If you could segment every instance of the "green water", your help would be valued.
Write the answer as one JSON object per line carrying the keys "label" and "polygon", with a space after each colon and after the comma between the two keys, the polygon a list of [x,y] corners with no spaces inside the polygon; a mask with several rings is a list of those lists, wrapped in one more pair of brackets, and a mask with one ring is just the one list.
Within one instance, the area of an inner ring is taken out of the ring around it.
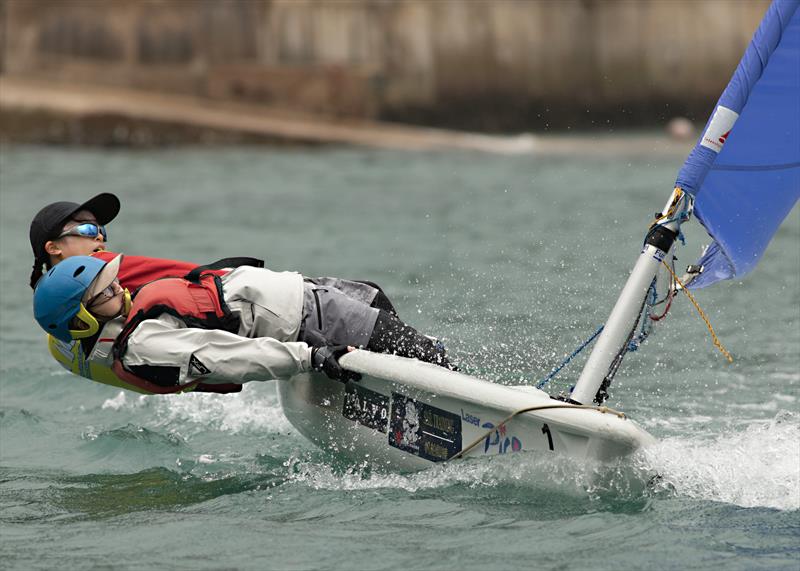
{"label": "green water", "polygon": [[[682,156],[530,157],[339,150],[201,149],[138,152],[5,147],[0,156],[0,567],[6,569],[643,569],[798,569],[800,562],[800,217],[797,207],[777,235],[759,268],[746,279],[699,292],[697,297],[735,361],[731,366],[714,350],[705,326],[683,297],[641,350],[628,356],[612,388],[611,405],[626,411],[659,439],[659,445],[617,467],[587,467],[565,459],[523,454],[438,467],[416,474],[387,474],[351,465],[314,447],[292,429],[279,408],[273,383],[250,383],[241,394],[140,397],[67,375],[49,357],[30,312],[28,223],[40,206],[59,199],[82,200],[106,190],[122,198],[123,212],[110,227],[110,248],[117,251],[204,262],[231,255],[263,256],[271,268],[373,280],[384,286],[408,322],[444,338],[463,371],[500,383],[536,382],[603,322],[637,254],[647,223],[668,195]],[[689,245],[679,253],[681,265],[694,261],[705,234],[696,228],[687,231]],[[569,387],[580,370],[581,358],[553,381],[553,392]],[[645,476],[656,471],[663,479],[648,487]]]}

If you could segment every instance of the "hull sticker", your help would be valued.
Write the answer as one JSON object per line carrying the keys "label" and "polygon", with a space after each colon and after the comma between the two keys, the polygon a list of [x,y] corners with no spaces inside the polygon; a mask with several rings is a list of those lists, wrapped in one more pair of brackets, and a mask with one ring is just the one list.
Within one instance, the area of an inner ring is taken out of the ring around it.
{"label": "hull sticker", "polygon": [[346,384],[344,401],[342,413],[344,417],[360,424],[384,433],[388,433],[389,397],[351,382]]}
{"label": "hull sticker", "polygon": [[462,450],[462,428],[460,416],[397,393],[392,393],[391,429],[389,433],[389,445],[434,462],[445,461]]}
{"label": "hull sticker", "polygon": [[462,420],[475,426],[480,426],[480,418],[467,412],[466,413],[462,407],[461,412],[461,416]]}
{"label": "hull sticker", "polygon": [[[490,422],[486,422],[481,427],[485,429],[494,429],[494,432],[489,432],[484,441],[484,454],[504,454],[508,452],[518,452],[522,450],[523,446],[521,440],[515,436],[508,437],[506,427],[503,423],[497,426]],[[547,435],[551,440],[551,436],[548,429]],[[552,441],[550,445],[552,451]]]}

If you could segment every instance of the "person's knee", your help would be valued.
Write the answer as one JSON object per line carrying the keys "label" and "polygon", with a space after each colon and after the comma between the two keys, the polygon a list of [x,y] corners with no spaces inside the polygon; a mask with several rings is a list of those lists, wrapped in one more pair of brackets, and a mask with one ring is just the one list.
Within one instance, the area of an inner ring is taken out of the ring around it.
{"label": "person's knee", "polygon": [[397,316],[398,314],[396,309],[391,301],[380,286],[373,282],[365,280],[358,280],[358,282],[376,289],[376,293],[375,297],[371,303],[370,306],[387,312],[392,315]]}
{"label": "person's knee", "polygon": [[361,284],[367,285],[377,290],[382,293],[383,293],[383,289],[377,284],[374,282],[366,280],[354,280],[358,283],[362,283]]}

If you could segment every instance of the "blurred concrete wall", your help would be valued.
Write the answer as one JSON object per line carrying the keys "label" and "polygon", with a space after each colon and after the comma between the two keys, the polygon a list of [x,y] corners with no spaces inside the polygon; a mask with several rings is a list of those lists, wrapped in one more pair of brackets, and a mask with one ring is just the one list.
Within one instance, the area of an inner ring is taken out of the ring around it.
{"label": "blurred concrete wall", "polygon": [[703,120],[729,78],[770,0],[85,0],[0,0],[0,69],[4,73],[195,94],[221,100],[256,102],[281,108],[480,129],[538,129],[613,124],[653,124],[684,113]]}

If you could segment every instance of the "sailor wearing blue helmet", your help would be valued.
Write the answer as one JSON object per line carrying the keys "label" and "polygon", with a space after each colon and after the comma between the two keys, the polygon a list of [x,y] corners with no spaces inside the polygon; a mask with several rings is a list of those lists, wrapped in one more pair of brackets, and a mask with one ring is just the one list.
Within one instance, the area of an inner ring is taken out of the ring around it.
{"label": "sailor wearing blue helmet", "polygon": [[[146,393],[166,393],[194,390],[200,385],[239,384],[252,380],[287,379],[296,374],[314,369],[343,382],[357,376],[339,367],[338,358],[352,346],[363,346],[369,350],[409,356],[450,367],[443,348],[436,340],[422,335],[392,315],[352,299],[334,289],[309,292],[302,275],[292,272],[277,272],[250,266],[237,267],[221,277],[200,267],[184,276],[156,280],[138,289],[133,299],[116,281],[121,255],[106,264],[93,257],[75,256],[56,265],[38,282],[34,297],[34,314],[44,330],[63,342],[79,339],[87,345],[96,340],[111,342],[109,366],[118,380]],[[304,310],[308,297],[319,297],[316,314]],[[108,326],[118,329],[106,333]],[[381,324],[388,321],[393,328]]]}
{"label": "sailor wearing blue helmet", "polygon": [[[89,338],[97,334],[100,328],[98,320],[87,308],[87,306],[103,317],[102,302],[118,293],[122,293],[121,300],[124,307],[130,307],[130,293],[114,283],[121,259],[120,255],[108,263],[96,258],[87,256],[74,256],[65,260],[52,268],[39,281],[34,292],[34,317],[41,327],[48,333],[66,344],[74,339]],[[96,279],[104,271],[107,279]],[[120,292],[114,289],[115,284]]]}

